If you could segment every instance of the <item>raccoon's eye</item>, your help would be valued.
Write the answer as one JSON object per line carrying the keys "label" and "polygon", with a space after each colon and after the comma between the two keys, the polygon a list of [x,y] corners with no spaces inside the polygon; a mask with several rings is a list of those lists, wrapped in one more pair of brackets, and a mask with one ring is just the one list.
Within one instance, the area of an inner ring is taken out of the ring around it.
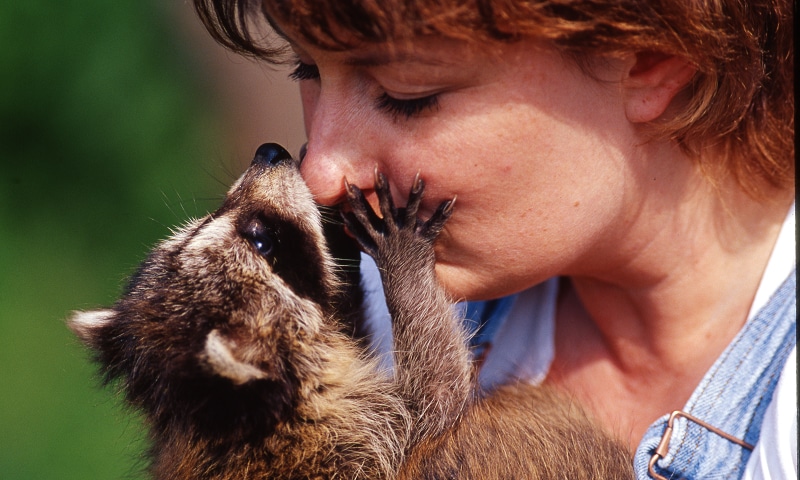
{"label": "raccoon's eye", "polygon": [[253,238],[251,241],[254,246],[258,252],[262,255],[267,256],[271,254],[273,249],[273,243],[269,237],[264,237],[262,238]]}
{"label": "raccoon's eye", "polygon": [[242,234],[247,239],[260,255],[267,257],[271,257],[276,247],[275,236],[274,232],[265,226],[263,222],[257,219],[255,219],[247,224]]}

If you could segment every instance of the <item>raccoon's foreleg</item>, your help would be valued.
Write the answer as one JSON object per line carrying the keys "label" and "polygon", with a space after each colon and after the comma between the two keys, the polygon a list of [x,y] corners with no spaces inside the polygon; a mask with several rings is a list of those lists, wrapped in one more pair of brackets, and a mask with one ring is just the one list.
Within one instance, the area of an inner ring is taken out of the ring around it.
{"label": "raccoon's foreleg", "polygon": [[434,269],[435,261],[433,244],[452,212],[453,201],[444,201],[427,221],[418,220],[417,214],[424,188],[424,182],[417,177],[412,186],[406,207],[398,209],[394,205],[385,176],[376,172],[375,189],[379,199],[381,218],[374,212],[361,191],[354,185],[346,184],[347,195],[353,211],[343,214],[346,223],[365,251],[375,259],[381,274],[387,305],[392,318],[396,380],[417,422],[414,434],[415,440],[437,434],[452,425],[461,413],[471,394],[473,370],[465,333],[455,314],[451,301],[437,281]]}

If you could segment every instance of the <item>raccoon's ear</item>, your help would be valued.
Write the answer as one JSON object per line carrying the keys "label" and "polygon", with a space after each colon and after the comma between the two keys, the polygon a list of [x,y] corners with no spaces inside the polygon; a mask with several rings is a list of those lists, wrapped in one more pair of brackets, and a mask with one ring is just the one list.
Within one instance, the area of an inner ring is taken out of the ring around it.
{"label": "raccoon's ear", "polygon": [[237,385],[241,385],[250,381],[268,378],[267,373],[248,363],[243,362],[234,357],[233,350],[235,344],[232,340],[224,338],[218,330],[212,330],[208,335],[206,339],[205,348],[200,357],[210,369],[214,373],[230,380]]}
{"label": "raccoon's ear", "polygon": [[82,312],[74,312],[67,322],[68,327],[77,335],[82,342],[88,346],[93,347],[96,345],[97,334],[100,329],[111,322],[117,313],[111,309],[98,310]]}

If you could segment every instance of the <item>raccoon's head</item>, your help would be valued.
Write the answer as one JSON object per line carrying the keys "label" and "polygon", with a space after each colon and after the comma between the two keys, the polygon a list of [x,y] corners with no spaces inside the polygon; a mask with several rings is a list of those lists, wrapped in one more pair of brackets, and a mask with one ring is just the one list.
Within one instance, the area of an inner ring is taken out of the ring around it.
{"label": "raccoon's head", "polygon": [[250,167],[229,191],[219,211],[192,222],[155,248],[132,279],[123,297],[110,309],[75,313],[68,323],[72,329],[95,353],[109,380],[119,378],[131,402],[156,414],[162,409],[188,408],[208,412],[232,407],[215,403],[232,401],[224,393],[236,388],[238,401],[249,398],[241,393],[251,387],[260,400],[266,393],[290,404],[306,361],[306,342],[319,334],[326,324],[331,302],[337,288],[334,266],[323,237],[320,214],[290,155],[277,144],[261,145]]}

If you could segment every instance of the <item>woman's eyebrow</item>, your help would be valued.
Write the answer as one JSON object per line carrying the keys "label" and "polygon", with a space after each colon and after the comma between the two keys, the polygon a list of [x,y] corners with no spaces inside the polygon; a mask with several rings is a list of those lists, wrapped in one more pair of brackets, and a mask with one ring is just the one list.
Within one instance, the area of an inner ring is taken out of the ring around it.
{"label": "woman's eyebrow", "polygon": [[393,53],[381,52],[369,52],[365,53],[352,53],[344,60],[347,65],[359,67],[378,67],[387,65],[393,63],[413,63],[422,65],[437,66],[442,66],[453,65],[454,62],[439,58],[435,58],[424,56],[410,52],[397,52]]}
{"label": "woman's eyebrow", "polygon": [[[446,61],[440,58],[428,58],[406,51],[382,52],[349,53],[344,63],[350,66],[369,68],[370,67],[378,67],[387,65],[391,63],[413,63],[432,66],[443,66],[452,65],[456,62],[450,61]],[[278,36],[292,46],[296,45],[292,38],[285,33],[265,10],[263,15],[269,25]]]}

